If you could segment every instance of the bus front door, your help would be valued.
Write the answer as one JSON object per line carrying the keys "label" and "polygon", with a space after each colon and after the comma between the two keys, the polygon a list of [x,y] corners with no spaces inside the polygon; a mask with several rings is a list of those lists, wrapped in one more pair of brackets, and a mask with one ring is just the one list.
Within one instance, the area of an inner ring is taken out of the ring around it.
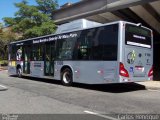
{"label": "bus front door", "polygon": [[31,51],[30,50],[31,46],[24,46],[23,52],[24,54],[23,69],[23,73],[26,74],[30,74],[30,55]]}
{"label": "bus front door", "polygon": [[54,41],[50,43],[46,43],[45,48],[45,53],[44,68],[44,75],[47,76],[54,76],[54,61],[55,55],[54,57],[55,51],[55,42]]}

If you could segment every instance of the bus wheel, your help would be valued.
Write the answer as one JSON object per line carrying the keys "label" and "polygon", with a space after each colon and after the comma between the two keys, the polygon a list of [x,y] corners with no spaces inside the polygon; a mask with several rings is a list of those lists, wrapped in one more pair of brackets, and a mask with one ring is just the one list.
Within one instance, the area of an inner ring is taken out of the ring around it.
{"label": "bus wheel", "polygon": [[61,76],[61,80],[63,85],[67,86],[71,86],[73,82],[73,80],[72,71],[69,69],[67,68],[63,70]]}
{"label": "bus wheel", "polygon": [[19,68],[17,70],[17,75],[20,79],[22,76],[22,70],[23,69]]}

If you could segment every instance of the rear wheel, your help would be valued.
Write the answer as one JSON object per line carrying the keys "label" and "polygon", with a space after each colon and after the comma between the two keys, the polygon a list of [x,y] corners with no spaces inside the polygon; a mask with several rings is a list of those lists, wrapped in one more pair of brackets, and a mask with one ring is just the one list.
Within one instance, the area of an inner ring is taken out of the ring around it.
{"label": "rear wheel", "polygon": [[72,71],[68,68],[67,68],[63,70],[61,76],[61,80],[63,85],[67,86],[71,86],[73,82],[73,80]]}
{"label": "rear wheel", "polygon": [[17,75],[20,79],[22,76],[22,70],[23,69],[19,68],[17,70]]}

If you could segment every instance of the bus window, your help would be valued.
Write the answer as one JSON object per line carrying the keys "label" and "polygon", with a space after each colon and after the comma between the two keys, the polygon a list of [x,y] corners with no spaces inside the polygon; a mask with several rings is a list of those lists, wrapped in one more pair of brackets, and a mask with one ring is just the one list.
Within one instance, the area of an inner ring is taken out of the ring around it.
{"label": "bus window", "polygon": [[63,59],[68,60],[72,59],[73,55],[73,50],[75,42],[75,38],[69,38],[71,39],[67,39],[59,40],[57,42],[57,47],[58,53],[57,58],[59,59]]}
{"label": "bus window", "polygon": [[44,56],[43,52],[44,54],[44,45],[43,44],[39,44],[38,49],[38,54],[37,55],[38,61],[43,61],[44,59],[43,54]]}
{"label": "bus window", "polygon": [[10,45],[9,50],[9,54],[10,52],[9,57],[10,55],[10,60],[18,60],[18,61],[22,59],[22,46],[17,46],[13,44],[14,45]]}
{"label": "bus window", "polygon": [[36,47],[38,46],[34,45],[32,47],[32,60],[35,61],[37,60],[36,53],[37,48]]}
{"label": "bus window", "polygon": [[91,44],[91,39],[88,39],[90,38],[86,35],[88,34],[90,30],[84,30],[80,35],[80,36],[77,40],[78,48],[77,46],[78,57],[77,55],[79,61],[80,60],[86,60],[90,59],[90,58],[91,52],[90,54],[91,50],[91,46],[92,42]]}
{"label": "bus window", "polygon": [[152,44],[151,46],[151,31],[147,29],[143,28],[139,26],[135,26],[128,24],[126,24],[125,35],[125,39],[126,37],[125,41],[126,45],[129,45],[142,47],[151,48]]}
{"label": "bus window", "polygon": [[16,45],[11,45],[11,50],[10,48],[11,52],[10,59],[12,60],[16,60]]}
{"label": "bus window", "polygon": [[100,28],[98,29],[100,29],[99,38],[98,37],[99,43],[99,49],[100,47],[99,51],[100,49],[99,54],[101,51],[102,58],[100,59],[105,60],[117,60],[117,56],[118,44],[118,25],[116,24],[117,25],[112,25],[102,28],[104,29]]}
{"label": "bus window", "polygon": [[17,47],[16,56],[16,60],[21,60],[22,56],[22,47]]}
{"label": "bus window", "polygon": [[43,61],[44,57],[43,58],[44,52],[44,45],[43,44],[39,44],[37,45],[33,45],[32,48],[32,60],[35,61]]}
{"label": "bus window", "polygon": [[118,24],[114,24],[116,25],[110,25],[105,27],[93,28],[89,30],[84,30],[81,34],[79,38],[77,40],[77,48],[78,54],[77,59],[80,60],[117,60],[118,41]]}

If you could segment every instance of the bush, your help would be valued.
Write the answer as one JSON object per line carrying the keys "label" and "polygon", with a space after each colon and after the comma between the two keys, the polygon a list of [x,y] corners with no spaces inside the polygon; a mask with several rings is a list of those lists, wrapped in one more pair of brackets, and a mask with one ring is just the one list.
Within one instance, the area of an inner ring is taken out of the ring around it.
{"label": "bush", "polygon": [[0,66],[7,66],[8,64],[8,60],[0,60]]}

